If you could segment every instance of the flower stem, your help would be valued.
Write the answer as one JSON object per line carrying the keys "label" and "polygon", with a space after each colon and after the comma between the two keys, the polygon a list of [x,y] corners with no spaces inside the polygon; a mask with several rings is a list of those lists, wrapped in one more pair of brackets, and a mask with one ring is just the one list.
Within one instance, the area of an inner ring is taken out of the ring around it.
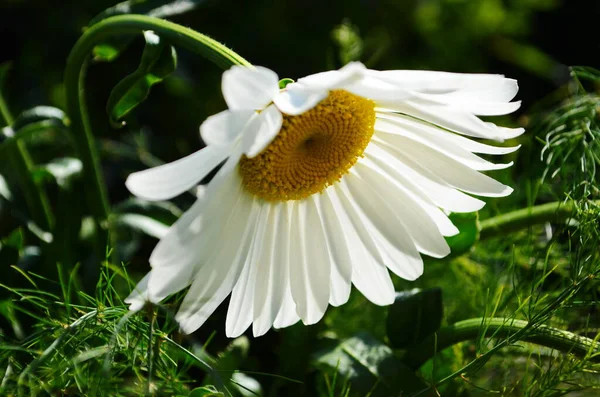
{"label": "flower stem", "polygon": [[79,156],[83,164],[83,171],[85,179],[89,184],[86,190],[86,199],[97,226],[97,235],[96,248],[99,254],[104,255],[107,241],[107,231],[106,222],[110,209],[106,188],[102,179],[100,164],[85,103],[85,95],[84,86],[89,56],[95,46],[110,36],[129,34],[138,34],[146,30],[151,30],[174,45],[178,45],[204,56],[223,69],[236,65],[252,66],[250,63],[223,45],[206,36],[187,28],[161,19],[140,15],[121,15],[105,19],[87,29],[77,42],[69,55],[65,75],[65,84],[67,99],[67,109],[72,125],[74,140]]}
{"label": "flower stem", "polygon": [[[494,237],[518,230],[526,228],[533,225],[551,221],[557,222],[561,222],[566,220],[572,216],[576,206],[572,200],[567,202],[555,202],[522,209],[492,217],[481,221],[481,226],[480,239],[484,239]],[[591,202],[596,205],[600,205],[600,200],[596,200]]]}
{"label": "flower stem", "polygon": [[[412,368],[417,369],[439,352],[455,344],[482,337],[507,338],[516,333],[523,330],[530,325],[527,321],[503,318],[475,318],[458,322],[452,325],[442,328],[419,344],[408,349],[404,357],[403,361]],[[532,343],[558,350],[564,353],[569,353],[582,357],[595,354],[590,358],[594,361],[600,361],[600,342],[563,330],[541,325],[529,328],[529,332],[523,335],[521,341]]]}
{"label": "flower stem", "polygon": [[[35,182],[32,175],[34,165],[24,143],[18,135],[14,139],[14,149],[10,152],[9,157],[11,160],[14,172],[18,179],[20,186],[25,198],[30,214],[36,225],[45,231],[51,230],[53,221],[47,196],[41,185]],[[0,90],[0,126],[8,125],[9,126],[13,124],[14,120]]]}

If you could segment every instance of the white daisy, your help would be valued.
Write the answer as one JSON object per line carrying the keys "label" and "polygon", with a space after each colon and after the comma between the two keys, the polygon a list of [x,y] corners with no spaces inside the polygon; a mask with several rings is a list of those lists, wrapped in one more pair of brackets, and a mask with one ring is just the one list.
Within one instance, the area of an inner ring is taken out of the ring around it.
{"label": "white daisy", "polygon": [[310,325],[322,319],[328,305],[340,306],[348,300],[352,284],[372,302],[383,306],[394,302],[394,290],[388,269],[403,279],[414,280],[423,273],[422,253],[440,259],[451,252],[443,236],[452,236],[458,232],[445,213],[478,211],[485,203],[465,193],[489,197],[507,196],[512,189],[479,172],[504,168],[512,164],[493,164],[472,153],[503,155],[519,149],[486,145],[466,137],[501,141],[521,135],[524,129],[507,129],[477,118],[512,113],[521,103],[511,101],[518,91],[517,82],[499,75],[460,74],[423,71],[370,71],[358,62],[341,69],[308,76],[279,90],[277,74],[265,68],[234,67],[223,74],[222,90],[229,109],[205,120],[200,129],[206,148],[172,163],[133,174],[126,181],[131,193],[148,200],[167,200],[193,187],[222,161],[227,160],[193,205],[158,243],[150,258],[151,270],[127,301],[135,311],[147,300],[156,302],[191,285],[176,317],[183,331],[189,333],[199,328],[227,296],[231,294],[225,330],[229,337],[239,337],[252,323],[254,336],[301,321]]}

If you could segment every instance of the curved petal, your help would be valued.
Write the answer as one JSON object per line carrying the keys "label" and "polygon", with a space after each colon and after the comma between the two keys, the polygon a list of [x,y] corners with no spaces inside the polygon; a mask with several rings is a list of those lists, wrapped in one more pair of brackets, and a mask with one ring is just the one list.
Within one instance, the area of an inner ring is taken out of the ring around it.
{"label": "curved petal", "polygon": [[404,125],[409,125],[416,133],[432,140],[440,140],[449,145],[454,145],[465,149],[473,153],[477,153],[499,155],[512,153],[518,150],[521,145],[511,147],[499,146],[494,146],[481,143],[474,140],[448,131],[416,119],[404,115],[391,113],[378,113],[377,118],[389,119]]}
{"label": "curved petal", "polygon": [[239,110],[226,110],[207,118],[200,126],[200,135],[207,146],[221,146],[230,145],[243,136],[243,132],[250,120],[256,115],[256,111],[245,109]]}
{"label": "curved petal", "polygon": [[[362,162],[355,165],[352,169],[352,174],[345,178],[347,187],[363,211],[387,240],[404,252],[412,245],[405,242],[406,237],[411,240],[420,252],[436,258],[442,258],[450,253],[450,248],[435,223],[427,212],[416,203],[414,199],[404,191],[396,187],[394,183]],[[403,225],[407,233],[403,236],[399,224]]]}
{"label": "curved petal", "polygon": [[510,139],[523,133],[524,129],[515,129],[512,134],[507,134],[507,132],[494,124],[484,122],[470,112],[460,109],[454,109],[447,106],[436,104],[424,104],[409,100],[409,101],[398,102],[378,103],[379,108],[375,110],[379,112],[403,113],[423,121],[437,125],[463,135],[486,139],[490,139],[502,142],[506,139]]}
{"label": "curved petal", "polygon": [[403,175],[421,189],[434,204],[448,211],[463,213],[477,211],[485,206],[485,202],[461,192],[448,184],[443,180],[410,158],[400,155],[395,150],[390,149],[376,141],[372,141],[366,149],[367,155],[371,154],[379,160],[387,164],[399,174]]}
{"label": "curved petal", "polygon": [[245,154],[250,158],[254,157],[260,153],[270,144],[280,131],[283,121],[283,117],[281,113],[275,105],[270,105],[250,121],[250,124],[244,132],[243,136],[242,149]]}
{"label": "curved petal", "polygon": [[380,136],[374,136],[373,140],[380,144],[384,145],[387,149],[392,151],[403,158],[409,158],[417,167],[426,169],[449,185],[468,193],[489,197],[503,197],[511,194],[513,189],[479,172],[474,170],[463,164],[437,152],[423,145],[418,145],[408,140],[405,141],[402,148],[390,143],[385,139]]}
{"label": "curved petal", "polygon": [[222,84],[222,92],[229,109],[234,110],[241,109],[260,110],[267,106],[279,92],[279,80],[276,73],[267,68],[258,66],[254,67],[247,67],[236,65],[223,73]]}
{"label": "curved petal", "polygon": [[231,148],[226,146],[220,147],[213,147],[209,146],[183,158],[176,161],[142,171],[130,174],[125,183],[130,192],[143,199],[154,201],[166,200],[174,197],[190,189],[196,185],[218,165],[230,155]]}
{"label": "curved petal", "polygon": [[247,256],[240,259],[244,262],[242,272],[232,292],[226,319],[226,335],[231,338],[237,337],[244,333],[253,321],[253,317],[254,297],[256,285],[257,269],[261,253],[263,249],[263,243],[268,224],[267,220],[270,207],[263,203],[259,203],[259,199],[253,199],[253,209],[256,213],[256,219],[250,247]]}
{"label": "curved petal", "polygon": [[280,308],[285,290],[285,285],[283,281],[287,280],[287,269],[282,260],[287,261],[287,237],[289,226],[286,203],[279,203],[272,206],[267,223],[271,226],[266,229],[263,249],[257,265],[257,271],[256,286],[254,291],[253,322],[253,334],[256,338],[266,333],[271,327]]}
{"label": "curved petal", "polygon": [[[441,211],[425,190],[418,180],[405,171],[406,166],[402,167],[398,165],[399,160],[395,159],[387,152],[376,145],[370,145],[365,152],[365,157],[359,160],[359,163],[374,169],[379,173],[392,180],[396,187],[402,190],[412,198],[432,219],[435,222],[443,236],[452,236],[459,233],[458,229],[454,226],[445,213]],[[462,194],[465,198],[469,199],[472,197]],[[390,197],[389,200],[394,200],[396,197]]]}
{"label": "curved petal", "polygon": [[223,223],[221,237],[213,248],[209,259],[200,265],[198,271],[193,275],[194,280],[181,305],[175,318],[179,323],[182,330],[186,333],[190,333],[198,329],[231,292],[239,277],[242,270],[243,260],[248,254],[252,232],[254,232],[255,214],[252,210],[252,198],[241,194],[235,206],[229,213],[228,219]]}
{"label": "curved petal", "polygon": [[325,191],[324,194],[313,196],[317,204],[317,208],[324,227],[327,244],[331,262],[330,283],[330,303],[334,306],[339,306],[347,302],[349,298],[351,290],[352,272],[352,260],[350,253],[349,242],[331,201],[328,194]]}
{"label": "curved petal", "polygon": [[388,305],[393,303],[395,294],[393,284],[379,249],[374,241],[374,235],[367,230],[366,225],[355,207],[345,196],[338,183],[325,191],[331,201],[349,242],[350,254],[352,261],[352,282],[361,293],[370,301],[378,305]]}
{"label": "curved petal", "polygon": [[285,291],[281,307],[273,323],[273,327],[278,329],[288,327],[300,321],[300,317],[297,315],[295,302],[294,302],[289,284],[289,280],[286,280],[285,285]]}
{"label": "curved petal", "polygon": [[310,199],[294,202],[291,212],[292,216],[292,222],[290,246],[290,283],[292,295],[296,304],[297,313],[306,325],[313,324],[319,321],[325,313],[329,299],[329,260],[325,245],[325,238],[316,207],[315,203]]}
{"label": "curved petal", "polygon": [[444,95],[458,93],[469,95],[474,100],[490,102],[508,102],[514,98],[518,90],[518,85],[516,80],[506,78],[502,75],[482,74],[470,74],[433,71],[403,70],[379,71],[369,70],[365,74],[412,91],[437,95]]}
{"label": "curved petal", "polygon": [[290,84],[276,96],[275,96],[273,101],[280,111],[286,114],[294,116],[305,112],[311,109],[321,101],[326,98],[328,94],[328,90],[309,90],[300,85]]}
{"label": "curved petal", "polygon": [[211,253],[215,251],[207,247],[218,247],[227,224],[240,199],[241,179],[237,173],[230,173],[223,183],[213,190],[213,194],[198,199],[194,205],[172,226],[166,236],[161,239],[150,256],[150,262],[152,269],[149,285],[150,296],[153,301],[158,301],[169,295],[182,289],[191,283],[198,268],[207,265]]}
{"label": "curved petal", "polygon": [[124,302],[129,305],[129,310],[135,312],[141,310],[144,306],[149,300],[148,287],[148,281],[150,277],[150,273],[147,273],[134,288],[131,292],[129,296],[125,298]]}
{"label": "curved petal", "polygon": [[301,85],[309,90],[328,90],[338,88],[342,88],[352,83],[361,79],[367,70],[363,64],[359,62],[350,62],[338,70],[335,70],[318,73],[301,78],[295,83],[291,84],[287,86],[292,86],[296,84]]}
{"label": "curved petal", "polygon": [[464,149],[445,140],[445,136],[436,132],[432,127],[433,131],[425,129],[415,129],[412,124],[404,122],[400,119],[390,120],[382,118],[377,118],[375,125],[375,129],[377,133],[389,134],[384,138],[390,143],[401,145],[408,139],[419,144],[425,145],[432,149],[466,165],[475,170],[482,171],[504,169],[512,165],[514,163],[495,164],[481,158]]}

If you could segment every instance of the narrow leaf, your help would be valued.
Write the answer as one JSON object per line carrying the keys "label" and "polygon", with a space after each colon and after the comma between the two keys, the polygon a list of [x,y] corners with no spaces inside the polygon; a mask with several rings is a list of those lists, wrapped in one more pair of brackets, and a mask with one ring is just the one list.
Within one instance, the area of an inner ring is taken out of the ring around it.
{"label": "narrow leaf", "polygon": [[114,87],[108,100],[107,107],[107,112],[112,123],[118,126],[121,120],[147,98],[150,92],[152,86],[160,82],[167,76],[175,70],[177,65],[177,58],[175,50],[172,46],[166,44],[157,35],[150,31],[144,32],[146,44],[138,69],[134,72],[126,77]]}

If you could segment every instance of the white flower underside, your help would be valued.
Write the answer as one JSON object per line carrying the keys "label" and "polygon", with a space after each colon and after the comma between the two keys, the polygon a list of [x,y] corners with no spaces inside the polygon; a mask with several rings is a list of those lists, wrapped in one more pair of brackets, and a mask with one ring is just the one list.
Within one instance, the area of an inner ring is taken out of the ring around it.
{"label": "white flower underside", "polygon": [[[208,147],[175,162],[131,175],[126,186],[139,197],[154,200],[169,199],[193,187],[223,160],[228,160],[197,200],[160,241],[149,259],[152,269],[127,300],[133,311],[142,307],[144,301],[159,302],[167,296],[190,286],[176,317],[185,333],[196,331],[231,293],[225,329],[229,337],[239,336],[252,324],[254,336],[301,321],[308,325],[320,321],[328,305],[340,306],[348,300],[352,284],[370,301],[380,306],[394,303],[394,289],[388,270],[409,281],[423,274],[422,253],[440,259],[451,252],[443,236],[452,236],[459,232],[443,211],[470,212],[482,209],[484,202],[468,194],[496,198],[512,193],[512,189],[479,172],[506,168],[512,164],[494,164],[474,154],[504,155],[519,149],[486,145],[466,137],[503,140],[519,136],[524,129],[508,129],[484,122],[476,116],[507,114],[519,108],[519,102],[510,102],[518,90],[516,81],[495,75],[471,75],[417,71],[373,71],[352,63],[341,70],[309,76],[280,91],[276,89],[277,75],[265,68],[247,69],[233,67],[223,77],[223,93],[230,109],[206,120],[200,131]],[[315,106],[331,89],[342,89],[375,101],[375,131],[363,155],[340,181],[305,199],[280,202],[264,201],[245,190],[237,166],[242,154],[251,157],[261,152],[273,139],[281,126],[282,113],[299,114]]]}

